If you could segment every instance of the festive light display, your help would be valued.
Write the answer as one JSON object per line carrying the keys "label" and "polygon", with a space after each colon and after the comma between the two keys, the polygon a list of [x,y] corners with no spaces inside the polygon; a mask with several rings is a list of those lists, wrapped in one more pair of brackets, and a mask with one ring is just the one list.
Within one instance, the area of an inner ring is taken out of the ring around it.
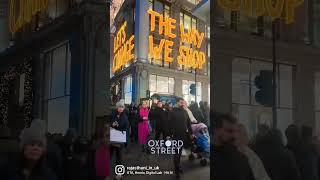
{"label": "festive light display", "polygon": [[124,22],[124,23],[120,28],[117,33],[115,38],[114,39],[114,51],[113,49],[114,54],[113,65],[112,69],[113,73],[120,69],[126,64],[134,59],[133,48],[134,50],[134,35],[132,35],[126,42],[126,32],[127,22]]}
{"label": "festive light display", "polygon": [[9,27],[11,32],[14,33],[21,29],[24,25],[31,22],[33,16],[34,16],[41,11],[44,10],[48,7],[48,0],[9,0]]}
{"label": "festive light display", "polygon": [[[148,38],[149,42],[149,61],[163,61],[167,63],[171,63],[175,60],[173,56],[172,58],[174,43],[173,39],[177,38],[177,36],[174,32],[177,27],[176,24],[176,20],[167,16],[163,16],[163,15],[149,8],[148,12],[150,19],[150,33],[156,33],[165,37],[161,39],[158,44],[155,43],[154,36],[150,34]],[[191,67],[195,69],[202,69],[205,63],[206,59],[205,53],[199,50],[203,43],[204,37],[204,33],[200,32],[196,29],[192,28],[186,30],[183,25],[180,25],[180,41],[183,43],[178,47],[179,53],[176,59],[179,65],[183,65],[186,67]],[[115,72],[121,69],[129,62],[134,59],[134,55],[132,51],[134,47],[134,38],[133,34],[127,41],[126,32],[127,22],[123,22],[125,23],[119,28],[117,33],[114,39],[114,47],[113,51],[114,55],[112,72]]]}
{"label": "festive light display", "polygon": [[[163,52],[164,55],[163,59],[166,63],[170,63],[174,60],[171,56],[173,49],[174,42],[171,40],[177,37],[177,35],[173,33],[176,28],[176,20],[167,16],[163,17],[163,15],[150,9],[149,8],[148,13],[150,16],[150,32],[153,33],[158,32],[159,35],[163,35],[164,37],[157,46],[155,46],[153,36],[149,34],[149,59],[156,61],[161,61],[161,56]],[[204,32],[200,33],[197,29],[191,28],[187,30],[180,24],[180,41],[185,44],[179,47],[179,54],[177,57],[177,61],[179,65],[183,65],[186,67],[191,67],[197,69],[202,69],[203,66],[206,60],[206,57],[204,52],[198,50],[201,46],[203,42],[204,36]],[[156,27],[158,27],[158,31],[156,31]],[[185,45],[188,44],[188,46]],[[192,47],[189,46],[192,45]]]}
{"label": "festive light display", "polygon": [[24,124],[26,128],[29,125],[32,120],[32,103],[33,99],[32,82],[32,71],[31,60],[26,60],[23,64],[11,67],[10,70],[5,73],[0,74],[0,100],[1,98],[0,105],[0,125],[7,127],[8,123],[8,115],[9,99],[9,95],[10,81],[12,81],[17,78],[22,74],[24,73],[25,75],[24,90],[24,100],[23,104],[24,118]]}
{"label": "festive light display", "polygon": [[256,14],[258,16],[263,16],[267,15],[271,17],[273,20],[276,19],[280,18],[283,13],[284,15],[285,23],[290,24],[294,22],[294,20],[295,8],[296,8],[301,5],[304,1],[305,0],[256,0],[256,6],[257,7],[253,7],[253,0],[218,0],[217,2],[219,6],[226,10],[233,11],[240,11],[241,9],[241,1],[243,1],[243,5],[244,11],[247,16],[253,16],[253,9],[255,8]]}

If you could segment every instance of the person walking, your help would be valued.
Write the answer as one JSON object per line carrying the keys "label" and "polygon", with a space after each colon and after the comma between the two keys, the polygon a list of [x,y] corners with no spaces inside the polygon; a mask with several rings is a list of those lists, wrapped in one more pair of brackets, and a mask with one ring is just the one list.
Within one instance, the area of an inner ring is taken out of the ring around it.
{"label": "person walking", "polygon": [[27,180],[25,179],[32,180],[58,180],[56,175],[50,168],[49,169],[45,160],[46,150],[46,138],[43,126],[39,126],[31,124],[31,126],[22,130],[20,137],[20,156],[18,156],[14,159],[10,160],[4,170],[5,174],[2,174],[1,180]]}
{"label": "person walking", "polygon": [[161,135],[162,135],[162,139],[166,139],[164,138],[168,135],[166,134],[167,124],[167,114],[163,106],[163,103],[160,101],[158,101],[156,106],[154,110],[150,112],[149,116],[151,120],[151,116],[152,117],[154,121],[155,135],[155,139],[158,140],[159,140]]}
{"label": "person walking", "polygon": [[177,105],[170,113],[169,111],[169,116],[170,128],[169,133],[172,137],[173,140],[182,140],[183,142],[183,147],[180,147],[180,151],[178,153],[174,154],[174,167],[176,178],[179,179],[181,175],[181,173],[183,173],[182,169],[180,165],[180,161],[181,157],[182,149],[188,147],[190,144],[191,140],[194,136],[193,135],[191,126],[191,122],[187,113],[185,109],[184,110],[185,103],[184,99],[179,97],[177,98],[176,99]]}
{"label": "person walking", "polygon": [[249,136],[247,130],[243,124],[238,124],[236,132],[236,136],[235,144],[239,151],[244,154],[247,158],[255,180],[271,180],[266,171],[262,162],[255,152],[248,147],[249,141]]}
{"label": "person walking", "polygon": [[272,180],[302,180],[301,177],[300,172],[293,154],[283,145],[282,135],[280,131],[276,129],[270,129],[265,136],[259,138],[255,146],[255,151],[262,161],[267,172]]}
{"label": "person walking", "polygon": [[[113,114],[111,121],[111,127],[119,131],[126,131],[126,133],[128,133],[129,127],[129,121],[126,113],[125,112],[125,106],[122,101],[119,101],[116,105],[116,109],[114,113]],[[122,156],[123,144],[112,144],[110,148],[110,157],[112,158],[115,152],[116,156],[116,163],[117,165],[121,165],[122,163]]]}
{"label": "person walking", "polygon": [[138,125],[138,139],[139,143],[142,147],[142,152],[145,152],[146,150],[146,146],[148,137],[150,133],[149,124],[149,118],[148,120],[149,114],[149,110],[147,106],[147,103],[144,101],[142,104],[141,108],[139,110],[139,117],[140,121]]}
{"label": "person walking", "polygon": [[235,118],[228,114],[219,113],[215,113],[213,117],[214,123],[214,138],[211,157],[213,155],[212,167],[213,165],[213,180],[255,180],[247,158],[244,154],[242,154],[234,144],[236,133],[237,125],[237,121]]}
{"label": "person walking", "polygon": [[301,172],[301,176],[303,180],[317,180],[319,179],[318,174],[318,157],[315,146],[313,142],[313,139],[312,134],[313,136],[312,128],[307,126],[302,126],[301,133],[301,138],[302,140],[300,144],[301,148],[301,158],[299,162]]}
{"label": "person walking", "polygon": [[130,133],[131,141],[132,142],[138,142],[138,116],[137,118],[138,113],[138,109],[137,105],[133,102],[129,107],[129,119],[131,130],[131,135]]}

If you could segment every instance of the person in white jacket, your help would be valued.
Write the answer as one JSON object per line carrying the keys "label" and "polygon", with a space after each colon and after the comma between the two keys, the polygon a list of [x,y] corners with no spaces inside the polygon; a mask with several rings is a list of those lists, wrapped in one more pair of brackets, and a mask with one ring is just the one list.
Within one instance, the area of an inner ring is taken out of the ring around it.
{"label": "person in white jacket", "polygon": [[249,164],[254,176],[255,180],[271,180],[265,169],[263,164],[261,160],[255,152],[248,147],[249,142],[249,138],[248,133],[246,127],[242,124],[238,124],[235,138],[236,136],[235,144],[240,152],[244,154],[248,159]]}

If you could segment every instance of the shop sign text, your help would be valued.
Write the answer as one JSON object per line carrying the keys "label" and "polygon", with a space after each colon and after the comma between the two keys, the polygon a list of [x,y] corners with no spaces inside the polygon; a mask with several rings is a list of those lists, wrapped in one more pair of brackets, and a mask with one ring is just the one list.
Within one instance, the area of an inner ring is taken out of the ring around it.
{"label": "shop sign text", "polygon": [[[157,46],[154,42],[154,37],[151,35],[149,35],[149,58],[162,61],[162,55],[165,62],[168,63],[173,63],[172,53],[174,45],[173,38],[174,40],[177,36],[174,32],[176,28],[176,20],[167,16],[164,17],[163,15],[150,9],[148,13],[150,17],[150,32],[156,32],[160,35],[164,35],[165,38],[161,39]],[[188,30],[184,29],[183,25],[180,25],[180,41],[182,42],[179,48],[179,54],[177,57],[177,61],[179,65],[183,65],[186,67],[191,67],[197,69],[202,69],[206,59],[205,53],[199,50],[200,49],[204,39],[204,34],[202,31],[201,33],[196,29],[191,28]]]}
{"label": "shop sign text", "polygon": [[[262,16],[270,16],[273,20],[276,19],[281,18],[282,15],[284,15],[285,22],[286,24],[290,24],[294,22],[294,20],[295,8],[296,8],[301,5],[304,1],[305,0],[219,0],[217,1],[220,7],[226,10],[231,11],[240,11],[242,6],[244,13],[248,16],[253,17],[253,9],[255,9],[255,13],[257,17]],[[255,7],[253,6],[254,2],[252,1],[256,1],[255,3]]]}
{"label": "shop sign text", "polygon": [[114,45],[113,52],[114,54],[113,65],[112,69],[113,73],[120,69],[129,62],[133,60],[134,59],[134,55],[133,51],[134,47],[134,35],[132,35],[127,41],[126,32],[127,22],[124,22],[124,23],[120,28],[117,33],[114,39]]}

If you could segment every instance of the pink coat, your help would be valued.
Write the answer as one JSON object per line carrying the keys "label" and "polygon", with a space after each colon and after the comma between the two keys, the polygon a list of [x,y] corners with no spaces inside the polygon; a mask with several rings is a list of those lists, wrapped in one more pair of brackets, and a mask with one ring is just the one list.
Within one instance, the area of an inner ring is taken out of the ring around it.
{"label": "pink coat", "polygon": [[103,146],[98,147],[95,154],[95,162],[96,176],[101,177],[108,177],[110,174],[110,160],[109,147],[107,146]]}
{"label": "pink coat", "polygon": [[139,144],[143,145],[147,144],[147,140],[149,135],[149,123],[148,119],[149,111],[147,108],[141,108],[139,112],[139,115],[142,120],[143,118],[143,121],[138,124],[138,138]]}

